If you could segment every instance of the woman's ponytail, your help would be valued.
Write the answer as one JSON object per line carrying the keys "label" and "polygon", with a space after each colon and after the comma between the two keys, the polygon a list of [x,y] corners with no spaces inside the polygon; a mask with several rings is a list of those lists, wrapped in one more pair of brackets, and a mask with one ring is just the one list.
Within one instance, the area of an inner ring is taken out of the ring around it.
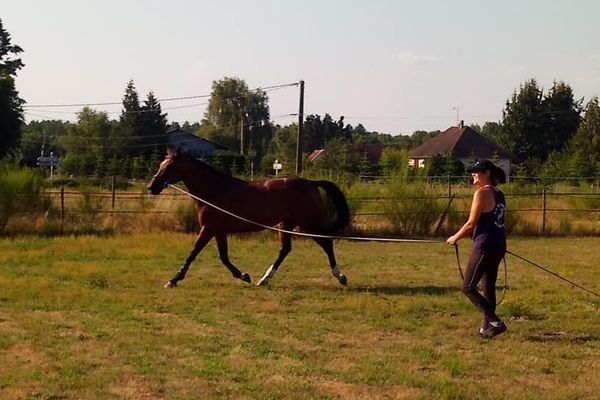
{"label": "woman's ponytail", "polygon": [[498,184],[498,183],[502,184],[506,182],[506,174],[502,168],[496,166],[495,168],[492,172],[492,180],[495,181],[494,184]]}

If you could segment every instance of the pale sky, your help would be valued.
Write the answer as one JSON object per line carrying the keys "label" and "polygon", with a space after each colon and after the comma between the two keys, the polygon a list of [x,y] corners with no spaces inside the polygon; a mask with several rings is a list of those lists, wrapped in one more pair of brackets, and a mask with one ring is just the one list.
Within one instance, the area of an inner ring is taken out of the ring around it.
{"label": "pale sky", "polygon": [[[306,82],[305,113],[346,117],[345,121],[353,125],[361,123],[369,130],[395,134],[410,134],[415,130],[442,130],[456,123],[456,109],[466,124],[498,121],[507,98],[523,82],[534,76],[545,90],[556,80],[568,82],[579,99],[600,95],[600,2],[592,0],[416,1],[307,0],[303,1],[269,0],[173,0],[169,1],[91,0],[0,0],[0,17],[13,42],[23,47],[22,59],[26,65],[17,76],[17,88],[28,105],[121,102],[127,81],[133,79],[142,100],[151,89],[159,99],[210,94],[212,80],[238,76],[252,88],[296,82],[302,79]],[[285,115],[298,112],[298,87],[269,92],[271,115],[276,123],[285,125],[296,119]],[[203,117],[206,99],[160,103],[171,121],[198,121]],[[27,108],[27,119],[74,119],[79,108],[45,108]],[[118,119],[121,106],[95,106]]]}

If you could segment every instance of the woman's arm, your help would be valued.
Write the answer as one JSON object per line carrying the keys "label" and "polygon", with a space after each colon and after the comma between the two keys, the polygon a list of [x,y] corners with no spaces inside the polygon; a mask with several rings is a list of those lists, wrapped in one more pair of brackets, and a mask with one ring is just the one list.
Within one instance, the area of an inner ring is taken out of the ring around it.
{"label": "woman's arm", "polygon": [[484,197],[484,191],[478,189],[474,194],[473,200],[471,206],[469,217],[466,223],[453,235],[448,238],[446,242],[453,245],[459,240],[464,237],[469,235],[476,225],[479,218],[481,214],[483,209]]}

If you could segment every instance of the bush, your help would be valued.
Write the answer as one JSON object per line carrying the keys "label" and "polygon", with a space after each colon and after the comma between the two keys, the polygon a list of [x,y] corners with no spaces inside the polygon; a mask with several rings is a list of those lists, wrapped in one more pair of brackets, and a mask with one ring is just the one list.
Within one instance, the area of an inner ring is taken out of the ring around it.
{"label": "bush", "polygon": [[43,180],[35,173],[31,170],[16,167],[3,162],[0,166],[0,231],[4,229],[10,217],[17,213],[27,211],[38,209],[44,202],[42,190],[43,186]]}
{"label": "bush", "polygon": [[445,199],[441,200],[433,197],[434,191],[429,184],[422,182],[417,182],[408,184],[403,177],[393,178],[392,176],[388,188],[393,200],[387,205],[390,222],[393,224],[393,229],[399,231],[406,235],[419,234],[427,234],[431,233],[432,225],[438,220],[440,212],[445,205]]}
{"label": "bush", "polygon": [[198,232],[200,227],[199,226],[198,215],[196,206],[194,202],[190,201],[186,201],[178,205],[176,210],[177,220],[182,228],[186,232]]}

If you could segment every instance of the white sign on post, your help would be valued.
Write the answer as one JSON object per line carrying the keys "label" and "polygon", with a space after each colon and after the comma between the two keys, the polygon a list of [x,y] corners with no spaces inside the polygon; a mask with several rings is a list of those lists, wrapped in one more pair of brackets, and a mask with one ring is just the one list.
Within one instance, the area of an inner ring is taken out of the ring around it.
{"label": "white sign on post", "polygon": [[282,169],[283,166],[282,163],[280,163],[278,159],[275,159],[274,163],[273,164],[273,168],[275,171],[275,176],[278,176],[278,172]]}

